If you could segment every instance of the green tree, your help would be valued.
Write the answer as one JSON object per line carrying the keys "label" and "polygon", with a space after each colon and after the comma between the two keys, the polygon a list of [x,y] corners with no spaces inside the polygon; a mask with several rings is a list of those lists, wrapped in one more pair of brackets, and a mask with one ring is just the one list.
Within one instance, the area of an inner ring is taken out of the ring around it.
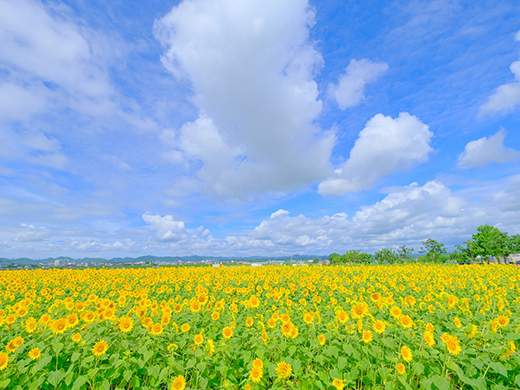
{"label": "green tree", "polygon": [[330,254],[328,258],[331,264],[336,264],[340,263],[340,256],[339,254],[334,252],[335,253]]}
{"label": "green tree", "polygon": [[422,246],[419,253],[426,253],[422,258],[428,262],[444,262],[444,260],[448,260],[443,256],[446,252],[446,248],[443,244],[433,239],[429,238],[422,242]]}
{"label": "green tree", "polygon": [[399,246],[398,252],[397,252],[400,259],[407,260],[411,259],[414,248],[407,248],[404,244],[403,246]]}
{"label": "green tree", "polygon": [[501,231],[497,228],[486,224],[487,225],[482,225],[477,228],[477,233],[472,235],[473,240],[477,244],[473,244],[476,250],[481,256],[489,258],[490,257],[495,257],[500,262],[505,263],[505,258],[515,251],[517,246],[515,238],[509,237],[507,233]]}
{"label": "green tree", "polygon": [[382,249],[376,252],[374,256],[375,260],[379,263],[387,263],[392,264],[396,262],[400,259],[399,255],[392,249],[386,248],[382,248]]}
{"label": "green tree", "polygon": [[330,262],[334,264],[359,263],[368,263],[372,261],[372,255],[368,253],[364,252],[360,250],[349,250],[338,258],[337,256]]}

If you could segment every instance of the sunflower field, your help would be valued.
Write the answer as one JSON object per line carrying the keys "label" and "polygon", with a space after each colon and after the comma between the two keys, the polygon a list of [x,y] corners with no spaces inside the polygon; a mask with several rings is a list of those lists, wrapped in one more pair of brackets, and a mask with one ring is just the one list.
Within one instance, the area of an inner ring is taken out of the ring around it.
{"label": "sunflower field", "polygon": [[0,272],[0,388],[15,389],[326,389],[516,389],[520,387],[520,357],[517,349],[520,337],[520,267],[500,265],[406,265],[358,266],[169,267],[157,268],[16,270]]}

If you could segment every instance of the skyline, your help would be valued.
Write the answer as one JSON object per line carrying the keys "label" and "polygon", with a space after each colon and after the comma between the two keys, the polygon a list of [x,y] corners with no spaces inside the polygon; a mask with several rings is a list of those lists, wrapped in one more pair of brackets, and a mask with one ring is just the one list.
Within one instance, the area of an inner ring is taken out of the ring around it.
{"label": "skyline", "polygon": [[370,251],[406,245],[418,251],[422,240],[433,238],[450,247],[469,239],[479,225],[490,224],[510,234],[520,234],[520,22],[520,6],[514,1],[302,1],[264,1],[200,0],[136,2],[0,1],[0,138],[0,257],[107,257],[151,255],[264,256],[321,255],[355,249]]}

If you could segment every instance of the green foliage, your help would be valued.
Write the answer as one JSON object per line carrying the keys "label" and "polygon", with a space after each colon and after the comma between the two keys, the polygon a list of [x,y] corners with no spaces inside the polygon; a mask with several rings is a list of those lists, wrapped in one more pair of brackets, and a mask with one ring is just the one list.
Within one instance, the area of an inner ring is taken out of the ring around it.
{"label": "green foliage", "polygon": [[400,260],[400,256],[392,249],[386,248],[382,248],[382,249],[376,252],[374,256],[378,263],[387,263],[391,264],[395,263]]}
{"label": "green foliage", "polygon": [[344,264],[348,263],[357,264],[363,264],[372,262],[372,255],[368,253],[364,252],[360,250],[350,250],[340,256],[336,256],[332,257],[332,255],[338,255],[334,252],[329,258],[332,264]]}
{"label": "green foliage", "polygon": [[425,254],[424,256],[420,256],[420,261],[428,262],[441,263],[445,262],[450,258],[443,256],[446,252],[445,245],[433,239],[429,238],[422,242],[422,246],[420,252]]}
{"label": "green foliage", "polygon": [[516,238],[509,237],[507,233],[501,231],[497,228],[489,225],[482,225],[477,228],[477,233],[472,235],[475,244],[471,244],[477,253],[484,258],[494,257],[505,262],[505,257],[509,256],[518,246]]}
{"label": "green foliage", "polygon": [[412,258],[413,248],[408,248],[404,245],[399,247],[397,254],[398,253],[399,258],[405,260],[405,261],[410,259]]}

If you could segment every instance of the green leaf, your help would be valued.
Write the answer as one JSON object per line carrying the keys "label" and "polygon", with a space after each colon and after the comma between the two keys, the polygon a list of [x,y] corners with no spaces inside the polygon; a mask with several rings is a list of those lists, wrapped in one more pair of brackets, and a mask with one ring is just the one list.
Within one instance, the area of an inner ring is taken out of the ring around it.
{"label": "green leaf", "polygon": [[301,362],[298,360],[294,360],[292,364],[292,368],[295,376],[298,376],[300,372],[301,368]]}
{"label": "green leaf", "polygon": [[74,352],[71,357],[71,362],[75,362],[76,361],[80,358],[81,354],[78,352]]}
{"label": "green leaf", "polygon": [[348,362],[347,358],[346,358],[342,356],[338,358],[337,366],[340,371],[342,371],[346,366]]}
{"label": "green leaf", "polygon": [[127,382],[129,382],[133,375],[133,372],[130,370],[126,370],[123,375],[124,380]]}
{"label": "green leaf", "polygon": [[201,377],[200,379],[199,377],[198,386],[202,389],[208,388],[207,387],[208,383],[208,379],[207,379],[203,377]]}
{"label": "green leaf", "polygon": [[99,370],[98,368],[95,368],[88,371],[88,376],[91,378],[95,378],[95,377],[97,374]]}
{"label": "green leaf", "polygon": [[424,367],[421,363],[417,363],[414,365],[414,369],[416,373],[420,376],[424,371]]}
{"label": "green leaf", "polygon": [[87,381],[87,378],[84,376],[80,376],[78,377],[77,377],[71,389],[71,390],[75,390],[79,389],[83,386],[84,386]]}
{"label": "green leaf", "polygon": [[6,388],[9,384],[12,381],[8,378],[6,379],[5,380],[0,382],[0,389]]}
{"label": "green leaf", "polygon": [[110,382],[105,378],[101,384],[101,389],[106,390],[110,390]]}
{"label": "green leaf", "polygon": [[59,354],[63,348],[64,346],[64,344],[62,343],[58,343],[53,345],[53,349],[56,354]]}
{"label": "green leaf", "polygon": [[63,376],[63,373],[60,371],[51,371],[48,376],[48,382],[52,385],[56,387],[57,387],[58,383],[62,380]]}
{"label": "green leaf", "polygon": [[436,375],[433,382],[435,387],[440,390],[450,390],[450,381],[445,377],[438,375]]}
{"label": "green leaf", "polygon": [[199,372],[202,373],[205,371],[207,364],[205,362],[201,362],[197,364],[196,367]]}
{"label": "green leaf", "polygon": [[452,361],[447,361],[445,366],[452,370],[456,372],[460,371],[460,367],[454,362]]}
{"label": "green leaf", "polygon": [[398,378],[399,382],[408,390],[412,390],[412,388],[406,381],[406,376],[402,375],[399,375]]}
{"label": "green leaf", "polygon": [[31,374],[33,375],[44,367],[47,366],[52,359],[52,356],[46,356],[40,358],[37,363],[31,370]]}
{"label": "green leaf", "polygon": [[144,361],[147,362],[153,355],[153,351],[151,350],[146,350],[143,354]]}
{"label": "green leaf", "polygon": [[166,367],[164,367],[161,371],[158,378],[158,383],[162,383],[167,376],[168,374],[168,368]]}
{"label": "green leaf", "polygon": [[491,362],[490,365],[491,368],[496,372],[506,377],[508,376],[507,371],[504,366],[500,363],[496,362]]}

